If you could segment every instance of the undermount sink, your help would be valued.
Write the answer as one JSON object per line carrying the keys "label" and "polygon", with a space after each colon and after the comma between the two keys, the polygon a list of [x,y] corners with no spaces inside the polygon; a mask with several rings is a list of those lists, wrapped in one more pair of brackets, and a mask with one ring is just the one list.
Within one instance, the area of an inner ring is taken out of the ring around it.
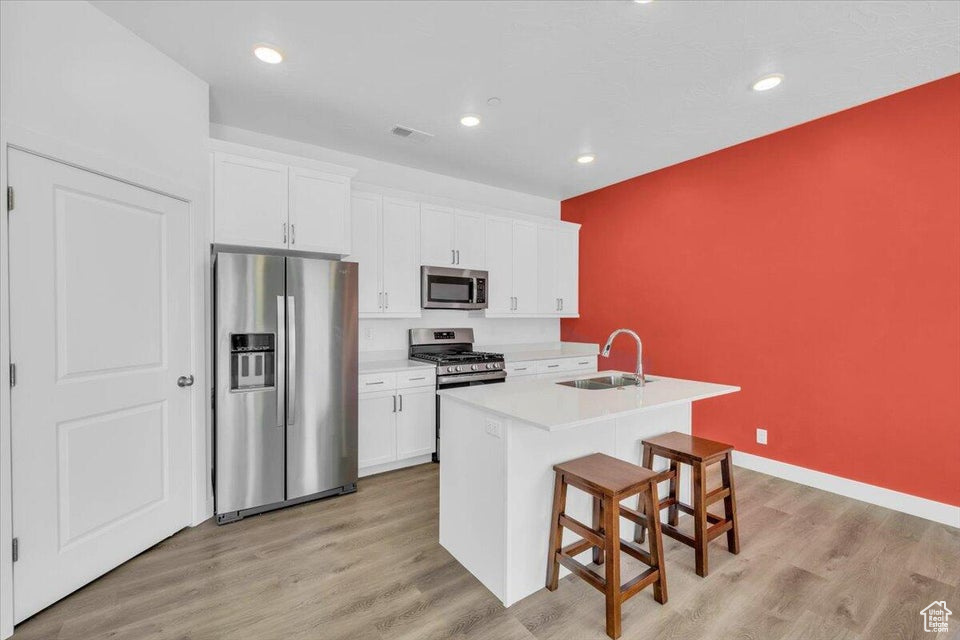
{"label": "undermount sink", "polygon": [[[637,386],[635,377],[631,375],[616,374],[611,375],[567,381],[555,383],[560,385],[589,390],[596,390],[611,389]],[[644,377],[645,384],[657,381],[649,377]]]}

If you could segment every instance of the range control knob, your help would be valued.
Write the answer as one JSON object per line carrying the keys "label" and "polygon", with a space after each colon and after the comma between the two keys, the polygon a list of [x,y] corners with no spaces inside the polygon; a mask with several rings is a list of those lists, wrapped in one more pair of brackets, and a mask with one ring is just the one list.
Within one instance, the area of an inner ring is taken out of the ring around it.
{"label": "range control knob", "polygon": [[494,363],[494,368],[499,369],[502,367],[502,363],[497,362],[499,363]]}
{"label": "range control knob", "polygon": [[458,372],[459,372],[463,369],[459,365],[455,367],[455,371]]}
{"label": "range control knob", "polygon": [[487,370],[488,369],[494,369],[496,364],[490,363],[486,365]]}
{"label": "range control knob", "polygon": [[479,366],[477,365],[472,365],[470,369],[476,371],[479,370]]}

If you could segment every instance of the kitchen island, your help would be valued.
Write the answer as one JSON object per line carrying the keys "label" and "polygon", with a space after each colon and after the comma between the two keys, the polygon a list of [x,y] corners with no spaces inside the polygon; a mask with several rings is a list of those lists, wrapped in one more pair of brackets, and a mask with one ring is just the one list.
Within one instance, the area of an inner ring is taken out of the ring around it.
{"label": "kitchen island", "polygon": [[[444,446],[444,455],[440,470],[440,543],[507,607],[544,587],[553,482],[553,464],[599,451],[638,464],[641,458],[642,439],[672,431],[691,433],[691,402],[736,392],[740,387],[648,375],[646,386],[603,389],[582,389],[556,384],[565,378],[453,389],[440,391]],[[584,522],[590,522],[591,504],[587,495],[573,489],[567,497],[567,513]],[[689,503],[689,484],[685,482],[680,486],[681,498]],[[579,378],[621,374],[608,371],[574,376]],[[571,532],[565,530],[564,545],[576,539]],[[621,520],[624,532],[633,529]]]}

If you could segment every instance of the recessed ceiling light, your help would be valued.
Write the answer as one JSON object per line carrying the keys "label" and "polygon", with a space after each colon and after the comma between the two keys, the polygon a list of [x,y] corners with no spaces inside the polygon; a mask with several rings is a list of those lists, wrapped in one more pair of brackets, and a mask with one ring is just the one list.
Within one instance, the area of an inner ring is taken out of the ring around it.
{"label": "recessed ceiling light", "polygon": [[755,91],[767,91],[780,85],[783,80],[783,75],[779,74],[769,74],[759,79],[753,83],[752,88]]}
{"label": "recessed ceiling light", "polygon": [[461,117],[460,122],[463,126],[468,127],[474,127],[480,125],[480,119],[478,115],[468,114]]}
{"label": "recessed ceiling light", "polygon": [[580,164],[589,164],[595,161],[595,154],[585,153],[587,154],[582,154],[578,156],[576,160]]}
{"label": "recessed ceiling light", "polygon": [[283,61],[283,55],[276,49],[272,47],[264,45],[257,45],[253,52],[258,59],[269,64],[278,64]]}

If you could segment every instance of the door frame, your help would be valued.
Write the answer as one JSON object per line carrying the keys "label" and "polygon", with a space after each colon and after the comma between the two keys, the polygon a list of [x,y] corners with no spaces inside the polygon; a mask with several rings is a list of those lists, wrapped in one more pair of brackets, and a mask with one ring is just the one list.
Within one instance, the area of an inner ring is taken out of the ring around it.
{"label": "door frame", "polygon": [[2,199],[0,226],[0,307],[8,312],[0,314],[0,638],[6,638],[13,634],[12,489],[12,433],[11,390],[9,376],[10,349],[9,286],[9,235],[6,202],[9,150],[17,149],[158,193],[185,202],[188,207],[190,238],[190,333],[191,367],[195,380],[191,408],[191,517],[183,526],[196,526],[213,515],[211,479],[209,473],[209,427],[211,416],[209,397],[209,351],[210,319],[208,311],[210,257],[208,249],[212,235],[211,192],[207,174],[200,176],[194,185],[181,179],[164,177],[140,166],[120,161],[107,154],[48,136],[5,121],[0,123],[0,192]]}

